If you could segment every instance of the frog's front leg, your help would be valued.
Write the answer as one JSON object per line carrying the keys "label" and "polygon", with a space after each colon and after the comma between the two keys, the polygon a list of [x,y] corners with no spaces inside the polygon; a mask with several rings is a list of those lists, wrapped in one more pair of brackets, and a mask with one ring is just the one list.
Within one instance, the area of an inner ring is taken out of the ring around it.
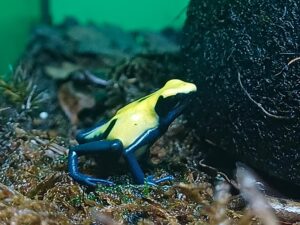
{"label": "frog's front leg", "polygon": [[83,174],[79,172],[78,163],[78,159],[81,155],[92,154],[97,154],[105,152],[109,152],[113,153],[116,152],[120,154],[120,156],[123,150],[123,146],[122,143],[118,140],[109,141],[103,140],[100,141],[96,141],[83,144],[75,146],[70,148],[68,158],[68,167],[70,176],[76,181],[82,184],[92,186],[96,186],[99,182],[99,184],[108,185],[113,185],[114,183],[110,181],[103,179],[96,178],[89,176]]}
{"label": "frog's front leg", "polygon": [[123,152],[124,156],[127,161],[129,165],[134,178],[137,184],[144,184],[144,181],[145,182],[151,185],[156,185],[162,182],[169,181],[174,179],[174,177],[170,175],[159,179],[154,179],[154,177],[152,176],[148,176],[145,180],[145,176],[135,156],[134,152],[140,148],[144,146],[149,146],[154,143],[153,142],[159,138],[163,132],[165,131],[158,128],[154,128],[156,129],[151,129],[147,131],[140,137],[130,146]]}
{"label": "frog's front leg", "polygon": [[170,175],[157,179],[153,178],[155,177],[151,175],[145,178],[144,174],[135,156],[131,153],[127,153],[126,156],[127,161],[131,169],[131,171],[137,184],[144,184],[144,182],[145,182],[150,185],[156,185],[162,182],[169,181],[173,180],[175,178],[171,175]]}

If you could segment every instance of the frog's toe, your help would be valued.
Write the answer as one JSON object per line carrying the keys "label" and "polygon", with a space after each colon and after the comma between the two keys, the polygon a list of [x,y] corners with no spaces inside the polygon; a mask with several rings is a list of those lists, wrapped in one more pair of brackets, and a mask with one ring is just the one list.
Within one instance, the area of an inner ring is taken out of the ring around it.
{"label": "frog's toe", "polygon": [[85,179],[85,183],[90,186],[93,186],[94,187],[98,185],[98,184],[107,186],[111,186],[116,185],[112,182],[104,179],[102,179],[91,177],[86,177]]}
{"label": "frog's toe", "polygon": [[174,177],[171,175],[166,176],[158,179],[154,179],[154,176],[150,175],[152,176],[148,176],[145,180],[145,181],[147,184],[155,186],[162,182],[164,182],[174,180]]}
{"label": "frog's toe", "polygon": [[114,183],[110,181],[103,179],[96,178],[79,173],[70,173],[71,177],[76,181],[81,184],[90,186],[95,187],[97,186],[97,184],[103,185],[110,186],[114,185]]}
{"label": "frog's toe", "polygon": [[175,179],[174,176],[170,175],[163,177],[155,180],[156,184],[167,181],[171,181]]}
{"label": "frog's toe", "polygon": [[157,185],[154,179],[154,176],[150,175],[152,176],[147,176],[149,177],[145,178],[145,183],[152,186],[156,186]]}

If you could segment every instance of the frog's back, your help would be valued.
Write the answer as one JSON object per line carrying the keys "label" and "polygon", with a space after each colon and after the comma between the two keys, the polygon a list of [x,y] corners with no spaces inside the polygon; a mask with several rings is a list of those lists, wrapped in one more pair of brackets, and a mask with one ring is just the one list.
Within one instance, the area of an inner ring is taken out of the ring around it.
{"label": "frog's back", "polygon": [[149,107],[148,104],[151,104],[147,101],[142,101],[140,102],[134,102],[128,105],[129,107],[124,108],[120,111],[118,111],[116,115],[111,119],[114,120],[115,118],[115,123],[108,136],[107,137],[108,140],[119,139],[123,144],[125,148],[132,144],[133,142],[149,129],[154,128],[158,126],[158,117],[153,107]]}

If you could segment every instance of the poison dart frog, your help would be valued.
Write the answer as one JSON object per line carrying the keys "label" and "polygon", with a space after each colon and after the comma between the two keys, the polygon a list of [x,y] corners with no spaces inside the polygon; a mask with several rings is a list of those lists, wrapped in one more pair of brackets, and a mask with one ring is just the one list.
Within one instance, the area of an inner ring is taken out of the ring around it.
{"label": "poison dart frog", "polygon": [[159,137],[165,133],[169,126],[184,110],[190,101],[193,94],[197,89],[195,85],[178,79],[174,79],[168,81],[162,88],[148,95],[130,103],[124,107],[118,110],[116,114],[107,122],[103,122],[92,128],[80,132],[76,137],[79,145],[70,148],[68,158],[68,164],[70,176],[76,181],[82,184],[90,186],[96,186],[97,184],[108,185],[113,185],[114,183],[108,180],[93,177],[85,175],[79,172],[78,163],[78,157],[82,155],[107,153],[114,156],[112,160],[123,158],[127,162],[137,184],[142,184],[145,182],[151,185],[155,185],[161,182],[172,180],[173,176],[167,176],[156,180],[152,175],[145,178],[143,171],[139,165],[138,160],[145,155],[149,146],[151,146]]}

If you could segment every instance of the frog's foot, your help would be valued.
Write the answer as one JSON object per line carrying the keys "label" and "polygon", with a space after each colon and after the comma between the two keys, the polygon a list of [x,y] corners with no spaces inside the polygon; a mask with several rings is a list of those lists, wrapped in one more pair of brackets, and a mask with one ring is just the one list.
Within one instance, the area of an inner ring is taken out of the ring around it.
{"label": "frog's foot", "polygon": [[74,173],[69,175],[76,181],[81,184],[90,186],[95,187],[99,184],[102,185],[109,186],[113,186],[114,184],[113,182],[103,179],[101,179],[89,176],[84,175],[80,173]]}
{"label": "frog's foot", "polygon": [[158,179],[154,179],[154,176],[149,176],[145,179],[145,183],[149,184],[147,185],[151,185],[155,186],[162,182],[170,181],[174,180],[174,177],[171,175],[169,175]]}

